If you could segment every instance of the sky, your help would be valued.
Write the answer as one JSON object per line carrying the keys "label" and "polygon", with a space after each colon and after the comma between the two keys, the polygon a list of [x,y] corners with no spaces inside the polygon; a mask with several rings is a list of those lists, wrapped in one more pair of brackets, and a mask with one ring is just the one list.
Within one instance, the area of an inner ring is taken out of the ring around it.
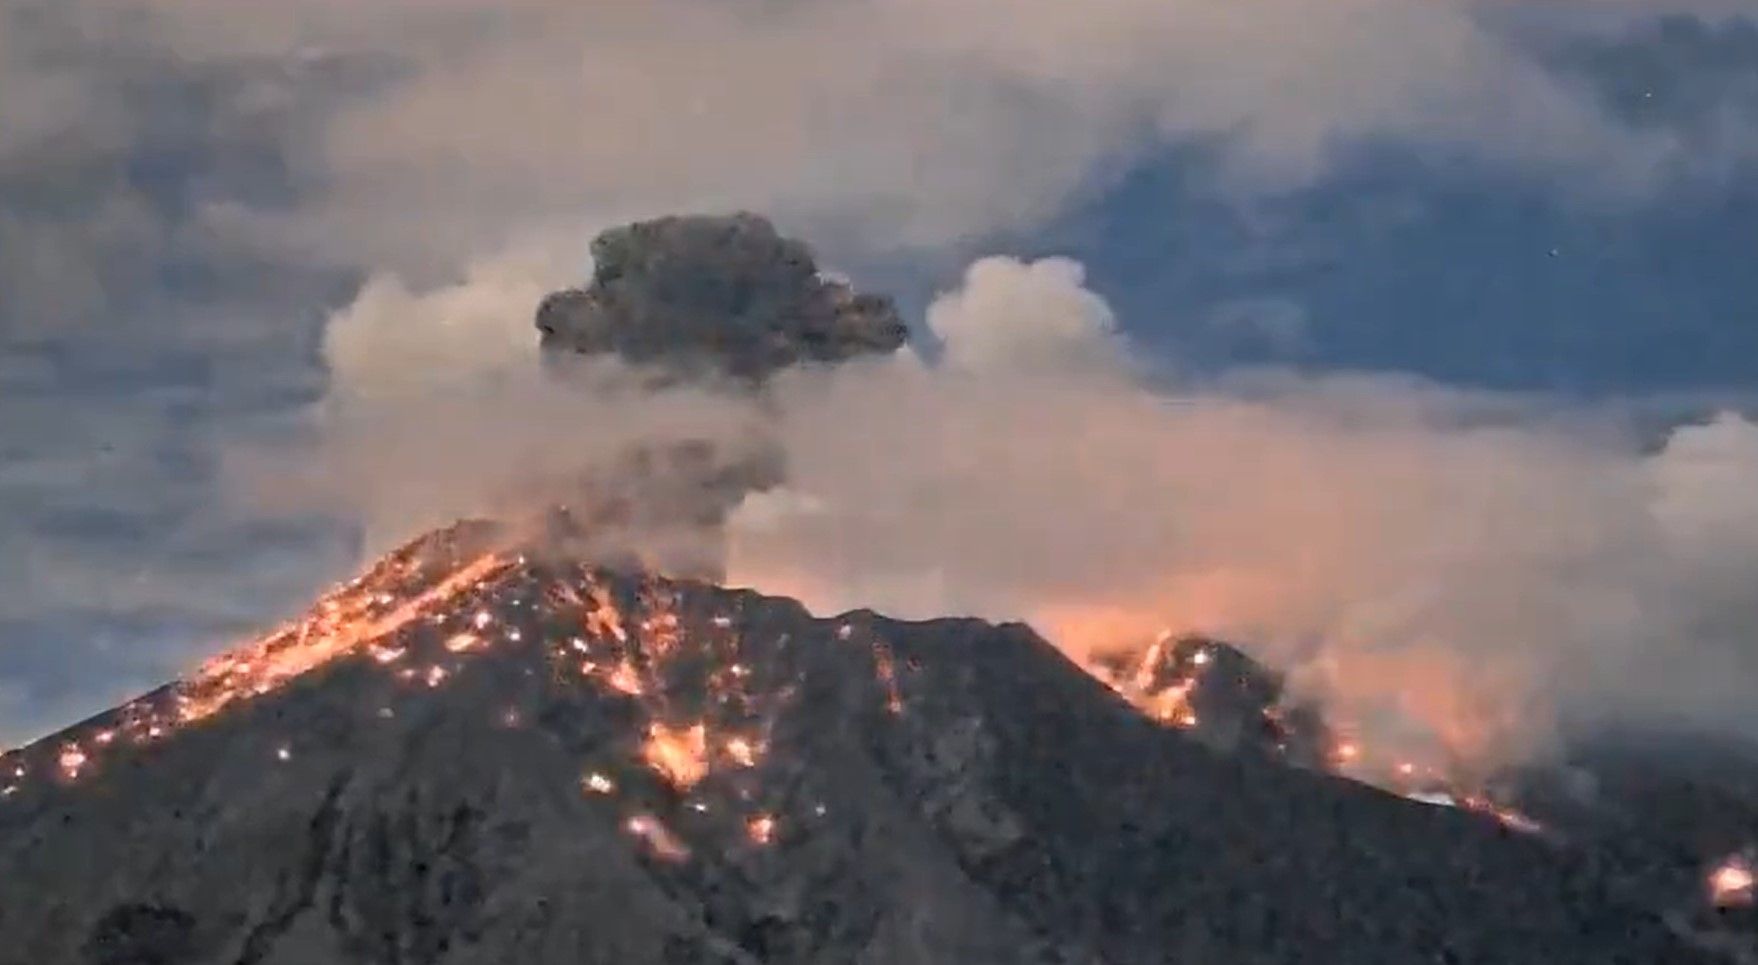
{"label": "sky", "polygon": [[[0,0],[0,744],[25,740],[173,677],[238,636],[288,614],[351,567],[371,535],[358,505],[264,499],[261,454],[309,435],[311,414],[347,376],[381,385],[503,358],[532,332],[517,307],[587,274],[586,242],[602,226],[666,212],[750,208],[770,213],[862,286],[892,292],[924,333],[966,316],[1029,316],[1046,298],[1073,319],[1109,318],[1136,364],[1189,391],[1289,400],[1276,416],[1334,407],[1336,380],[1364,379],[1377,417],[1440,405],[1450,426],[1485,406],[1592,423],[1519,440],[1515,459],[1567,469],[1514,480],[1546,498],[1617,476],[1655,452],[1694,454],[1686,492],[1721,492],[1743,478],[1744,421],[1758,383],[1758,167],[1758,18],[1715,0],[1274,0],[1249,5],[1198,0],[770,0],[583,5],[562,0]],[[1721,598],[1758,543],[1735,539],[1633,580],[1690,586],[1663,599]],[[1715,636],[1720,670],[1746,668],[1744,613],[1718,605],[1651,629],[1654,636]],[[1058,269],[966,272],[982,257],[1068,258],[1080,271]],[[1748,520],[1721,496],[1692,499],[1666,519]],[[1643,513],[1617,495],[1582,527],[1620,533]],[[1487,472],[1431,432],[1410,444],[1460,472]],[[1288,463],[1336,486],[1372,486],[1306,455]],[[1575,458],[1575,442],[1628,424],[1637,438]],[[370,359],[346,362],[343,335],[371,322]],[[998,601],[978,560],[960,602]],[[1247,438],[1288,440],[1283,421],[1247,421]],[[1163,430],[1193,448],[1211,437],[1183,425]],[[976,297],[1017,283],[1031,298]],[[1365,450],[1393,465],[1405,450]]]}

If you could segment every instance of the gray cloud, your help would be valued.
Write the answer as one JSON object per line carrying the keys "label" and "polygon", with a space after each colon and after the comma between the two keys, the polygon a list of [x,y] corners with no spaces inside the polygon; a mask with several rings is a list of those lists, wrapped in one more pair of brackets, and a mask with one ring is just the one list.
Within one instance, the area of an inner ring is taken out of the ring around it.
{"label": "gray cloud", "polygon": [[[1548,69],[1535,53],[1500,30],[1493,3],[1355,0],[1320,7],[1288,0],[1245,7],[1159,0],[1110,0],[1074,7],[981,0],[808,2],[757,8],[674,0],[625,6],[548,0],[345,3],[217,3],[212,0],[79,0],[56,18],[83,43],[102,51],[148,47],[198,69],[274,62],[293,74],[319,64],[378,64],[310,131],[309,152],[291,152],[317,189],[284,218],[240,209],[213,212],[311,258],[399,268],[449,268],[516,235],[554,229],[577,239],[579,226],[680,209],[754,207],[878,245],[937,243],[992,229],[1025,227],[1056,209],[1110,167],[1169,143],[1203,138],[1225,146],[1230,184],[1248,191],[1286,187],[1318,177],[1354,146],[1383,138],[1559,174],[1563,182],[1619,191],[1655,183],[1684,153],[1668,131],[1626,125],[1585,85]],[[51,105],[103,105],[78,70],[15,88],[23,137],[46,128]]]}

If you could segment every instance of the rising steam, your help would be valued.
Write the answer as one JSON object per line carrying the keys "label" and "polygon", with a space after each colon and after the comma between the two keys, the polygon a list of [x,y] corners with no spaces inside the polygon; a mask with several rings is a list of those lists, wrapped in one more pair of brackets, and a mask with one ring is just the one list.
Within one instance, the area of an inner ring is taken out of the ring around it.
{"label": "rising steam", "polygon": [[1758,573],[1758,426],[1735,415],[1677,429],[1659,449],[1644,450],[1614,417],[1382,380],[1297,377],[1169,387],[1132,359],[1129,344],[1075,262],[988,258],[930,307],[925,323],[944,348],[929,362],[909,350],[826,369],[783,371],[759,398],[692,387],[654,388],[613,363],[583,367],[563,383],[537,366],[532,310],[557,277],[516,259],[482,267],[459,285],[417,295],[381,279],[331,322],[326,348],[334,383],[321,409],[309,471],[280,490],[355,520],[379,546],[464,515],[568,500],[568,483],[637,441],[711,439],[728,454],[777,443],[786,454],[786,485],[746,496],[724,529],[671,531],[663,540],[724,539],[729,582],[796,596],[819,611],[870,606],[908,618],[960,614],[1029,621],[1075,657],[1145,645],[1163,630],[1213,633],[1290,672],[1297,691],[1323,701],[1333,720],[1413,751],[1481,765],[1540,751],[1559,723],[1664,718],[1758,734],[1746,698],[1758,664],[1749,642],[1758,611],[1749,589]]}

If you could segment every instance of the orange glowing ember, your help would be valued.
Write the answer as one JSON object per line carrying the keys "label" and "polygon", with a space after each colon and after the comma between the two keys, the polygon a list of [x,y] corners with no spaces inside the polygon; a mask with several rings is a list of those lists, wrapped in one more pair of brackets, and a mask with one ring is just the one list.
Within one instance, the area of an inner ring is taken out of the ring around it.
{"label": "orange glowing ember", "polygon": [[626,642],[628,637],[623,625],[622,617],[608,591],[600,586],[593,586],[589,592],[595,608],[586,614],[586,625],[590,634],[601,637],[609,635],[619,642]]}
{"label": "orange glowing ember", "polygon": [[638,696],[643,693],[644,688],[637,672],[627,660],[618,663],[612,668],[606,678],[606,682],[614,689],[627,695]]}
{"label": "orange glowing ember", "polygon": [[60,752],[57,760],[59,768],[65,777],[69,779],[78,778],[82,769],[89,763],[89,758],[78,745],[69,745]]}
{"label": "orange glowing ember", "polygon": [[678,861],[687,858],[689,854],[688,848],[658,819],[650,815],[643,814],[630,817],[625,825],[629,833],[641,840],[656,856],[669,861]]}
{"label": "orange glowing ember", "polygon": [[754,767],[757,761],[758,749],[747,739],[740,737],[733,737],[726,741],[725,748],[727,756],[742,767]]}
{"label": "orange glowing ember", "polygon": [[897,716],[903,712],[904,706],[898,683],[894,660],[890,648],[881,642],[874,642],[873,649],[876,674],[886,694],[886,706],[889,713]]}
{"label": "orange glowing ember", "polygon": [[1510,830],[1531,835],[1543,834],[1546,828],[1533,818],[1483,797],[1477,796],[1467,796],[1460,800],[1460,807],[1493,817]]}
{"label": "orange glowing ember", "polygon": [[701,781],[708,773],[706,728],[700,723],[684,728],[672,728],[660,722],[654,722],[649,726],[647,738],[642,749],[642,756],[649,766],[679,790],[687,790]]}
{"label": "orange glowing ember", "polygon": [[1190,701],[1204,671],[1214,660],[1207,649],[1197,650],[1188,661],[1193,669],[1182,669],[1167,680],[1164,673],[1168,648],[1176,642],[1176,637],[1168,631],[1162,631],[1153,643],[1123,666],[1114,665],[1101,659],[1089,661],[1083,669],[1158,723],[1189,729],[1200,723]]}
{"label": "orange glowing ember", "polygon": [[1735,856],[1726,860],[1711,873],[1708,880],[1711,900],[1715,906],[1724,908],[1751,905],[1754,901],[1755,876],[1752,864],[1745,857]]}
{"label": "orange glowing ember", "polygon": [[750,841],[764,847],[773,841],[776,828],[776,821],[774,817],[765,814],[752,817],[747,823],[747,835]]}

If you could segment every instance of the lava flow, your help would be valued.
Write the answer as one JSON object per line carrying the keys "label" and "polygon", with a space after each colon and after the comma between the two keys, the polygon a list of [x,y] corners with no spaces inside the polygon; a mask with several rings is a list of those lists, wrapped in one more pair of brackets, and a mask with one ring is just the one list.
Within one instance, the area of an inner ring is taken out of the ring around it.
{"label": "lava flow", "polygon": [[23,751],[0,756],[0,772],[9,782],[0,788],[0,799],[17,795],[35,771],[45,772],[63,784],[82,780],[100,768],[102,755],[120,745],[147,745],[211,717],[230,706],[277,691],[299,677],[342,659],[365,653],[383,665],[400,661],[405,649],[383,643],[419,621],[440,619],[453,601],[469,593],[515,564],[518,558],[489,551],[498,530],[484,523],[462,523],[414,541],[394,552],[359,577],[327,593],[304,617],[209,661],[187,679],[132,702],[68,736],[45,762]]}
{"label": "lava flow", "polygon": [[[389,636],[506,568],[513,560],[490,553],[474,559],[433,586],[405,600],[386,590],[381,579],[368,578],[322,600],[313,616],[277,632],[258,643],[218,657],[205,666],[179,690],[179,719],[185,723],[204,719],[236,701],[265,694],[314,669]],[[448,639],[447,648],[456,652],[475,644],[478,638],[462,632]],[[375,650],[374,658],[385,664],[400,659],[400,650]],[[414,561],[393,562],[393,575],[403,577]]]}
{"label": "lava flow", "polygon": [[1084,669],[1150,717],[1162,723],[1185,728],[1195,727],[1200,721],[1190,703],[1191,692],[1199,681],[1202,669],[1211,662],[1210,651],[1199,646],[1184,660],[1177,660],[1168,676],[1165,672],[1173,637],[1169,632],[1163,634],[1135,660],[1133,666],[1117,662],[1090,662]]}

